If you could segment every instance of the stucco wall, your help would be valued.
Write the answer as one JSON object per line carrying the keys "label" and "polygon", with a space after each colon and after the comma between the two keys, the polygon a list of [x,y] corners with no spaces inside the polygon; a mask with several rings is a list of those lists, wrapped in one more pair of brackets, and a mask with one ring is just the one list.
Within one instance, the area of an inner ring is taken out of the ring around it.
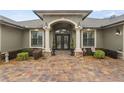
{"label": "stucco wall", "polygon": [[23,39],[22,37],[23,41],[22,44],[23,42],[23,48],[29,48],[30,47],[29,44],[29,40],[30,42],[29,37],[29,30],[24,30],[23,33]]}
{"label": "stucco wall", "polygon": [[103,48],[103,31],[101,30],[96,30],[96,48]]}
{"label": "stucco wall", "polygon": [[[120,49],[118,48],[123,49],[123,38],[122,34],[123,36],[122,32],[123,34],[122,27],[123,26],[119,26],[115,27],[114,27],[106,29],[103,30],[103,47],[107,49],[116,50]],[[121,35],[119,36],[115,35],[116,31],[117,28],[119,28],[121,32]]]}
{"label": "stucco wall", "polygon": [[57,15],[59,16],[55,15],[50,16],[46,15],[48,16],[44,16],[44,22],[45,20],[48,24],[53,21],[59,19],[63,18],[68,19],[75,22],[76,23],[80,22],[81,20],[82,22],[82,16],[78,16],[70,15]]}
{"label": "stucco wall", "polygon": [[23,39],[23,30],[18,29],[16,28],[3,25],[2,25],[1,40],[2,40],[1,43],[1,50],[2,52],[15,50],[23,48],[22,39],[23,41],[22,37]]}

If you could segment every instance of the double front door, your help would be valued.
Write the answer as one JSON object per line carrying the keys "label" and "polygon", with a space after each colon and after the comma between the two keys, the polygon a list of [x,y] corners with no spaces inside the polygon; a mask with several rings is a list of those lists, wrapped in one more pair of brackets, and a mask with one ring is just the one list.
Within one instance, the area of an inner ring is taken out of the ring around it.
{"label": "double front door", "polygon": [[64,50],[69,49],[70,49],[70,34],[56,34],[55,37],[55,41],[56,49]]}

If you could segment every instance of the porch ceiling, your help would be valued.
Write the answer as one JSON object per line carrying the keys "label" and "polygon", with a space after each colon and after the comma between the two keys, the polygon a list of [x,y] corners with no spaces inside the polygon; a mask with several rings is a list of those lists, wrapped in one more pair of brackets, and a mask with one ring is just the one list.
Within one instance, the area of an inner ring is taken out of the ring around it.
{"label": "porch ceiling", "polygon": [[32,11],[43,20],[43,16],[46,15],[81,15],[82,16],[82,20],[86,18],[92,11],[90,10],[34,10],[36,11]]}

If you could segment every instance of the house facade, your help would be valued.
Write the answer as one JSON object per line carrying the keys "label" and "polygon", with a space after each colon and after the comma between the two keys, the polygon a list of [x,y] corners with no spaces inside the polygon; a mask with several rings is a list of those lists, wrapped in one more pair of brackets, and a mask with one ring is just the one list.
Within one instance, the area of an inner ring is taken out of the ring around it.
{"label": "house facade", "polygon": [[87,17],[92,11],[72,10],[54,10],[49,11],[43,10],[44,11],[37,10],[39,11],[32,11],[41,19],[25,21],[17,22],[2,16],[0,18],[0,52],[14,51],[15,50],[26,48],[41,48],[44,50],[45,54],[50,55],[53,47],[57,50],[70,50],[72,47],[72,42],[75,49],[75,55],[81,54],[79,53],[82,52],[82,49],[89,48],[102,48],[117,51],[122,54],[122,58],[124,58],[124,15],[121,16],[108,18],[102,19],[89,18]]}

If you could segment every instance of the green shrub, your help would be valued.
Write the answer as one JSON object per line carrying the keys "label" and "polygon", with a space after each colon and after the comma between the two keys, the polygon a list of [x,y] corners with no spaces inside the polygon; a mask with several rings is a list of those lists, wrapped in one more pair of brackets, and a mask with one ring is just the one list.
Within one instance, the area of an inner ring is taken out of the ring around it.
{"label": "green shrub", "polygon": [[103,59],[105,56],[105,52],[101,50],[96,50],[95,54],[94,52],[94,57],[98,58],[99,59]]}
{"label": "green shrub", "polygon": [[17,54],[17,58],[15,58],[19,61],[27,60],[29,57],[29,53],[27,52],[22,52]]}

